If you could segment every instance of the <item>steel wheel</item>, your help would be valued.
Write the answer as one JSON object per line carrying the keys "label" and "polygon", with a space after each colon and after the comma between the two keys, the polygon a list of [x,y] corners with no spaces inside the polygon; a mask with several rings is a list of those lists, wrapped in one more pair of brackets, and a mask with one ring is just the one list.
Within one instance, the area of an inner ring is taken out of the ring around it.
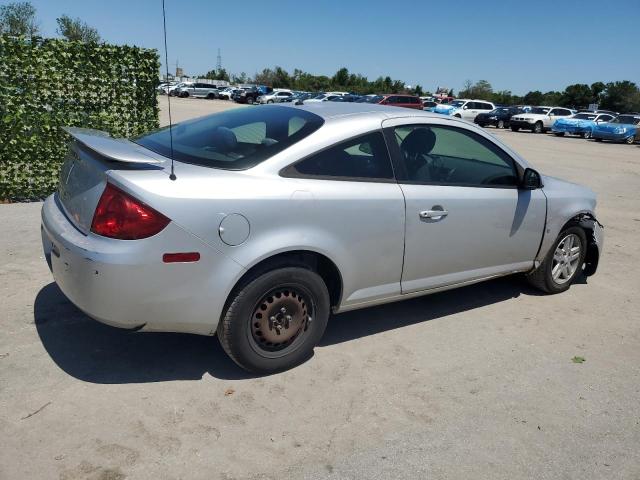
{"label": "steel wheel", "polygon": [[534,133],[540,134],[538,133],[543,133],[543,124],[540,122],[536,122],[533,129]]}
{"label": "steel wheel", "polygon": [[577,235],[572,233],[563,238],[558,244],[554,253],[551,272],[554,282],[560,285],[567,283],[571,280],[580,266],[581,252],[581,240]]}
{"label": "steel wheel", "polygon": [[631,135],[633,136],[628,137],[625,141],[626,143],[631,145],[632,144],[635,142],[635,136]]}
{"label": "steel wheel", "polygon": [[299,286],[281,286],[266,293],[256,305],[251,318],[250,341],[252,348],[260,355],[272,358],[279,357],[289,354],[299,346],[313,319],[313,305],[310,300],[310,294]]}
{"label": "steel wheel", "polygon": [[497,128],[500,129],[502,129],[506,126],[505,125],[503,120],[499,120],[497,124]]}
{"label": "steel wheel", "polygon": [[586,130],[582,135],[583,138],[586,139],[590,139],[592,135],[590,130]]}

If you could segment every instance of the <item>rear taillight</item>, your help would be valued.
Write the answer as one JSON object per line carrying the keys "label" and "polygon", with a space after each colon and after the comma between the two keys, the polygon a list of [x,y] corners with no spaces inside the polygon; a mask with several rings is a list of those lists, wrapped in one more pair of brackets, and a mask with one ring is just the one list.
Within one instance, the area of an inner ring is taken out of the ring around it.
{"label": "rear taillight", "polygon": [[147,238],[158,233],[168,225],[171,220],[152,208],[111,184],[107,183],[95,211],[91,227],[91,231],[96,234],[107,237],[124,240],[131,240]]}

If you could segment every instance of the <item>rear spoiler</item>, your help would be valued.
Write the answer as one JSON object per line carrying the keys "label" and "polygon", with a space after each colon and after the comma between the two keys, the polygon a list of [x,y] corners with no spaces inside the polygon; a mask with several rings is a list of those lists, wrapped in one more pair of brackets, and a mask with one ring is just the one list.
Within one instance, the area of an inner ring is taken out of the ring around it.
{"label": "rear spoiler", "polygon": [[94,129],[71,127],[62,127],[64,131],[73,137],[76,141],[111,161],[141,164],[155,164],[162,163],[168,159],[151,151],[127,139],[121,138],[112,138],[108,133]]}

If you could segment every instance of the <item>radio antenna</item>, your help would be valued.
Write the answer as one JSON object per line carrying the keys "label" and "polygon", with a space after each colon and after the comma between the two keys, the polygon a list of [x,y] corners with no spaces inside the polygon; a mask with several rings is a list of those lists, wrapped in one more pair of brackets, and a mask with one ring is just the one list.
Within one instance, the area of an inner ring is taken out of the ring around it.
{"label": "radio antenna", "polygon": [[[169,91],[169,87],[167,87],[168,114],[169,118],[170,153],[171,165],[171,172],[169,177],[173,182],[177,178],[175,174],[174,167],[174,152],[173,147],[172,126],[171,105],[171,101]],[[162,0],[163,21],[164,39],[165,59],[166,73],[167,83],[169,80],[169,66],[168,61],[167,38],[166,20],[165,5],[165,0]]]}

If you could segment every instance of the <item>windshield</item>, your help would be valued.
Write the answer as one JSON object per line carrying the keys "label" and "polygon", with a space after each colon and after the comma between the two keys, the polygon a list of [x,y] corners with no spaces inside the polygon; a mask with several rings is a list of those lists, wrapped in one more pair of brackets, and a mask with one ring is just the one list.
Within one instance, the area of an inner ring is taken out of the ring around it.
{"label": "windshield", "polygon": [[529,113],[536,114],[547,114],[550,110],[550,108],[537,107],[533,107],[529,112]]}
{"label": "windshield", "polygon": [[456,108],[462,107],[466,102],[464,101],[456,100],[458,101],[454,101],[449,104],[450,105]]}
{"label": "windshield", "polygon": [[572,118],[576,119],[593,120],[596,118],[596,114],[579,113],[575,115]]}
{"label": "windshield", "polygon": [[383,100],[384,97],[380,95],[372,95],[370,96],[361,97],[354,102],[358,103],[378,103]]}
{"label": "windshield", "polygon": [[[324,121],[321,117],[306,111],[288,107],[277,106],[272,108],[239,108],[183,122],[173,126],[173,155],[175,160],[207,167],[234,170],[251,168],[306,137],[321,127]],[[171,158],[171,140],[168,126],[158,130],[133,139],[134,142],[168,158]]]}
{"label": "windshield", "polygon": [[623,115],[616,118],[609,123],[628,124],[638,124],[640,121],[640,117],[636,117],[628,115]]}

